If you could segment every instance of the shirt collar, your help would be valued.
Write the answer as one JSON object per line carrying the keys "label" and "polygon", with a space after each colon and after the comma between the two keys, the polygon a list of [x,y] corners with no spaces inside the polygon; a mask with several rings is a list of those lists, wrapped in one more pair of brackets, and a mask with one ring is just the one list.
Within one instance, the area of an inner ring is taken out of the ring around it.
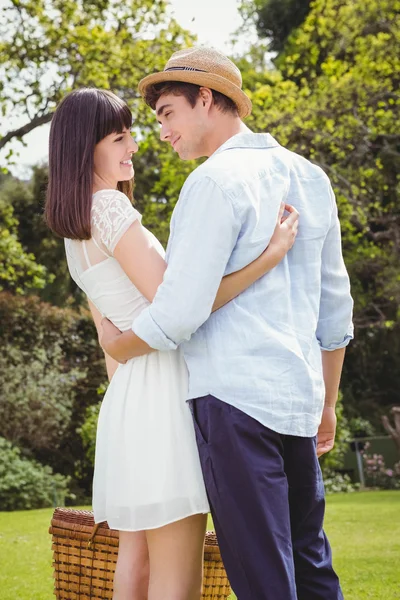
{"label": "shirt collar", "polygon": [[237,148],[270,148],[277,147],[280,145],[269,133],[238,133],[230,138],[215,151],[210,157],[226,150]]}

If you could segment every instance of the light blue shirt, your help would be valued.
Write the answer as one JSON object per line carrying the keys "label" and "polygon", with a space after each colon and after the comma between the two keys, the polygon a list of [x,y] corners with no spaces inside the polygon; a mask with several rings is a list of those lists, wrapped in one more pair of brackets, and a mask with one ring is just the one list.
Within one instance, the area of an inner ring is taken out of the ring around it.
{"label": "light blue shirt", "polygon": [[[181,345],[189,371],[189,400],[210,394],[236,407],[279,433],[307,437],[317,434],[324,402],[321,349],[330,351],[346,346],[353,336],[351,295],[348,275],[342,258],[340,228],[335,199],[328,177],[319,167],[282,147],[268,134],[240,133],[231,138],[189,176],[183,187],[171,221],[171,232],[167,252],[168,268],[153,302],[134,322],[132,330],[152,347],[161,350],[171,350]],[[293,247],[281,263],[236,298],[209,316],[223,275],[237,271],[258,257],[268,244],[274,230],[281,201],[291,204],[300,212],[298,236]]]}

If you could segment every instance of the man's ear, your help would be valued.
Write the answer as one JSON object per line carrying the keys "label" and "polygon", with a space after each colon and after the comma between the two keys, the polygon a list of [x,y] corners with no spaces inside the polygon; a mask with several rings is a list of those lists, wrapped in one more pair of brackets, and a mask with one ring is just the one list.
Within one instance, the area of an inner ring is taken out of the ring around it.
{"label": "man's ear", "polygon": [[201,101],[203,106],[206,107],[210,108],[212,103],[213,97],[211,89],[204,87],[200,87],[199,93],[200,101]]}

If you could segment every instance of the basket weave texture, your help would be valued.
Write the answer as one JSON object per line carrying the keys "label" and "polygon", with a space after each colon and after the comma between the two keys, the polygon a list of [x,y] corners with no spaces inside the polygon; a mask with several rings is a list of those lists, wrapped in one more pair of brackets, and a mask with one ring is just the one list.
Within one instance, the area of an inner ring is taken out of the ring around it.
{"label": "basket weave texture", "polygon": [[[95,526],[92,512],[86,511],[62,508],[57,508],[54,512],[49,531],[52,535],[53,564],[55,581],[54,592],[57,600],[112,600],[113,580],[117,560],[119,539],[118,532],[109,528],[106,522],[99,525],[91,542]],[[204,554],[204,572],[202,600],[227,600],[231,590],[222,561],[216,537],[213,532],[207,532],[206,536]]]}

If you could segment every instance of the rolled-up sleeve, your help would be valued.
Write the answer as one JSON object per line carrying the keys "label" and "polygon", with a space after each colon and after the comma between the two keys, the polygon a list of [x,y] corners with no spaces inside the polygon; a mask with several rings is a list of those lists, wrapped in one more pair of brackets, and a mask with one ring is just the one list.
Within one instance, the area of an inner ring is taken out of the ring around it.
{"label": "rolled-up sleeve", "polygon": [[181,342],[189,340],[191,336],[209,317],[216,295],[241,227],[240,219],[236,216],[232,202],[212,179],[207,176],[191,183],[187,180],[175,211],[173,229],[169,250],[168,267],[165,273],[163,282],[159,287],[152,304],[142,312],[132,325],[133,332],[151,347],[160,350],[174,350]]}
{"label": "rolled-up sleeve", "polygon": [[319,316],[316,335],[322,350],[332,351],[346,346],[354,336],[354,331],[352,319],[353,309],[353,301],[350,291],[350,282],[343,258],[341,244],[341,233],[336,202],[331,188],[332,207],[331,222],[324,244],[322,252],[321,279],[321,292]]}

